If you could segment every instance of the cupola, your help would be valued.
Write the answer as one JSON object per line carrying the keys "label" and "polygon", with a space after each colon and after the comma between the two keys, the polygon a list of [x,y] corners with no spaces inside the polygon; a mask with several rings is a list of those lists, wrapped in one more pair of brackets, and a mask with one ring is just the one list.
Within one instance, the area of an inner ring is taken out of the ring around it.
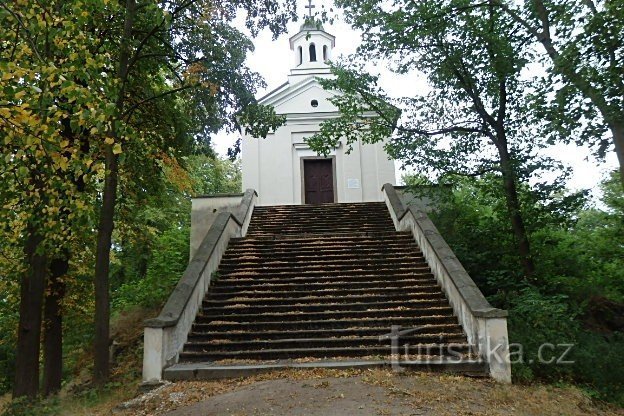
{"label": "cupola", "polygon": [[330,60],[332,56],[332,51],[335,45],[335,37],[324,30],[320,22],[316,22],[313,18],[308,18],[301,27],[298,33],[290,38],[290,47],[293,52],[293,69],[297,69],[320,68],[328,66],[326,62]]}

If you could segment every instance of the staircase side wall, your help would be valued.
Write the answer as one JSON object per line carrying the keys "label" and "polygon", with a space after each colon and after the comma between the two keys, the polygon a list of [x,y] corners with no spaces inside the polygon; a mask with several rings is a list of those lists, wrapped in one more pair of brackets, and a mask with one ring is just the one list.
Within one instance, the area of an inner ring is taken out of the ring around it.
{"label": "staircase side wall", "polygon": [[216,195],[200,196],[192,198],[191,220],[190,241],[190,256],[189,261],[192,259],[219,213],[224,212],[231,212],[239,206],[244,195],[243,192],[239,194]]}
{"label": "staircase side wall", "polygon": [[383,188],[385,200],[397,231],[410,231],[428,263],[436,279],[444,291],[467,336],[469,343],[475,347],[479,355],[488,363],[490,375],[498,381],[511,382],[511,370],[506,318],[507,312],[491,306],[442,237],[435,226],[424,212],[416,208],[404,205],[394,187],[387,183]]}
{"label": "staircase side wall", "polygon": [[209,287],[213,274],[217,270],[231,238],[240,237],[246,232],[256,202],[257,194],[252,190],[247,190],[242,197],[242,201],[230,211],[223,211],[217,214],[181,278],[158,317],[145,321],[144,341],[143,378],[144,383],[156,383],[161,381],[164,368],[176,363]]}

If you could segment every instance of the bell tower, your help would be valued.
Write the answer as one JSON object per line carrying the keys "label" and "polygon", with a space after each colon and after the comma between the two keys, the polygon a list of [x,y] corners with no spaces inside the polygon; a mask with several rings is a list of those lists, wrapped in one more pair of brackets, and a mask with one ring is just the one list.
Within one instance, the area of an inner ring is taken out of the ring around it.
{"label": "bell tower", "polygon": [[292,53],[292,65],[291,73],[289,77],[289,82],[297,82],[303,76],[314,74],[316,76],[330,73],[328,62],[332,57],[332,53],[335,46],[335,37],[324,30],[320,22],[315,21],[311,15],[311,11],[315,6],[311,4],[311,0],[309,0],[309,5],[304,7],[310,9],[310,13],[298,32],[289,39]]}

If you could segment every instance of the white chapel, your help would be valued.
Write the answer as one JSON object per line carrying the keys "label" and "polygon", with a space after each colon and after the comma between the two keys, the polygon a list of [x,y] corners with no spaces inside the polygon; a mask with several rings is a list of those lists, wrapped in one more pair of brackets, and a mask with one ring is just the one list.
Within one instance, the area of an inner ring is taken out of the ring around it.
{"label": "white chapel", "polygon": [[323,90],[317,79],[332,76],[327,62],[332,58],[332,52],[335,45],[335,37],[316,24],[308,20],[290,40],[290,48],[292,52],[292,68],[286,82],[260,99],[258,103],[273,106],[278,114],[286,115],[286,123],[264,139],[244,137],[241,144],[243,189],[253,188],[258,192],[258,205],[306,204],[383,201],[381,187],[386,183],[396,184],[394,162],[383,149],[384,143],[368,144],[354,143],[352,151],[347,155],[345,146],[341,143],[326,157],[319,156],[306,145],[305,138],[319,131],[321,122],[338,115],[338,109],[327,100],[336,93]]}

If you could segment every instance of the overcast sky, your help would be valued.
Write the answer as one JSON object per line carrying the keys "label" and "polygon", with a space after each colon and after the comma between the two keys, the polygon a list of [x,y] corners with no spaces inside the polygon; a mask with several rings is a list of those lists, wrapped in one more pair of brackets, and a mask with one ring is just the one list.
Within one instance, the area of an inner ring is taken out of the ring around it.
{"label": "overcast sky", "polygon": [[[273,41],[269,31],[265,30],[254,40],[255,50],[248,58],[248,64],[251,69],[261,74],[266,81],[267,87],[259,90],[257,96],[260,97],[284,83],[294,61],[288,42],[289,37],[298,32],[302,20],[295,23],[291,22],[288,27],[289,31]],[[585,188],[594,189],[596,185],[607,172],[617,167],[617,159],[612,151],[605,163],[600,163],[591,157],[589,151],[572,145],[567,146],[557,145],[549,154],[574,168],[574,174],[568,185],[575,189]],[[418,74],[399,76],[382,67],[373,69],[380,73],[380,86],[392,97],[410,96],[423,93],[427,87],[424,79]],[[331,26],[325,25],[324,29],[336,37],[336,45],[332,55],[334,59],[353,53],[361,41],[361,34],[342,21],[338,21]],[[214,139],[215,148],[221,155],[225,155],[228,149],[235,141],[238,135],[234,134],[219,134]],[[332,4],[328,1],[315,0],[316,7],[315,11],[319,10],[321,3],[327,8]],[[303,17],[304,6],[308,2],[299,0],[299,15]],[[397,181],[402,173],[397,162]],[[242,23],[238,26],[245,31]]]}

